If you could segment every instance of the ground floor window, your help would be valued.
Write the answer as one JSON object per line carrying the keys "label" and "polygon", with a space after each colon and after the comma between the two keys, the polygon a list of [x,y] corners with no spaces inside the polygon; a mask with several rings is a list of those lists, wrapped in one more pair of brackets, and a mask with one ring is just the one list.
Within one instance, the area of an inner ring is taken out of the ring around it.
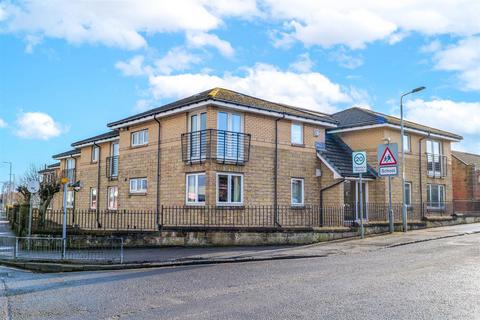
{"label": "ground floor window", "polygon": [[427,187],[427,204],[429,207],[436,208],[441,208],[444,206],[445,200],[445,187],[444,185],[434,184],[428,184]]}
{"label": "ground floor window", "polygon": [[74,191],[72,190],[67,190],[66,204],[67,208],[73,208],[74,204]]}
{"label": "ground floor window", "polygon": [[205,204],[205,173],[195,173],[191,174],[186,174],[186,204]]}
{"label": "ground floor window", "polygon": [[239,205],[243,203],[243,175],[234,173],[217,173],[217,204],[222,205]]}
{"label": "ground floor window", "polygon": [[411,182],[405,182],[405,187],[404,185],[405,191],[405,205],[407,206],[411,206],[411,195],[412,186]]}
{"label": "ground floor window", "polygon": [[90,188],[90,209],[95,210],[97,209],[97,189],[95,188]]}
{"label": "ground floor window", "polygon": [[147,191],[147,178],[132,178],[134,179],[130,179],[130,184],[129,182],[130,189],[130,193],[146,193]]}
{"label": "ground floor window", "polygon": [[291,181],[291,204],[295,206],[299,206],[304,205],[304,179],[302,178],[292,178]]}
{"label": "ground floor window", "polygon": [[113,187],[108,187],[107,192],[107,206],[108,210],[117,210],[118,206],[118,187],[116,186],[111,186]]}

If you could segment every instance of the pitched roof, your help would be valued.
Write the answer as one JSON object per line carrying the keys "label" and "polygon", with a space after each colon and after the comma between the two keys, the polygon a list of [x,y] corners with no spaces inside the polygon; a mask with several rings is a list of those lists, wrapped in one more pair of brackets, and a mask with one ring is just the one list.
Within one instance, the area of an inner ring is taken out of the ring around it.
{"label": "pitched roof", "polygon": [[57,159],[72,156],[78,155],[82,152],[78,149],[73,149],[71,150],[57,154],[52,156],[53,159]]}
{"label": "pitched roof", "polygon": [[[325,139],[325,151],[321,151],[319,152],[322,158],[332,167],[344,178],[358,178],[359,175],[357,173],[353,173],[352,166],[352,151],[348,145],[339,137],[333,134],[328,134],[327,132]],[[364,178],[375,179],[377,175],[376,171],[372,167],[368,165],[368,172],[362,175]]]}
{"label": "pitched roof", "polygon": [[334,124],[337,122],[329,115],[301,108],[295,107],[280,103],[273,102],[254,97],[230,90],[221,88],[213,88],[179,100],[173,102],[151,110],[128,117],[108,124],[107,126],[111,127],[157,114],[185,106],[190,104],[202,102],[206,100],[229,103],[254,108],[260,110],[277,112],[312,120],[322,121]]}
{"label": "pitched roof", "polygon": [[47,166],[46,165],[44,169],[38,171],[39,174],[41,174],[43,173],[55,171],[56,168],[60,167],[60,162],[56,162],[58,163],[51,164]]}
{"label": "pitched roof", "polygon": [[111,130],[111,131],[98,135],[85,139],[75,142],[70,145],[73,147],[75,147],[89,143],[91,143],[102,140],[113,138],[119,136],[119,135],[118,131],[114,130]]}
{"label": "pitched roof", "polygon": [[468,165],[475,165],[475,166],[480,168],[480,155],[471,153],[468,153],[456,151],[452,151],[452,155],[459,160],[463,162]]}
{"label": "pitched roof", "polygon": [[[379,124],[385,124],[400,125],[400,120],[399,118],[383,114],[378,112],[357,107],[353,107],[333,114],[332,117],[338,121],[338,127],[332,130],[365,126]],[[449,132],[405,120],[403,125],[407,128],[424,131],[428,133],[431,133],[449,137],[458,140],[463,140],[462,136]]]}

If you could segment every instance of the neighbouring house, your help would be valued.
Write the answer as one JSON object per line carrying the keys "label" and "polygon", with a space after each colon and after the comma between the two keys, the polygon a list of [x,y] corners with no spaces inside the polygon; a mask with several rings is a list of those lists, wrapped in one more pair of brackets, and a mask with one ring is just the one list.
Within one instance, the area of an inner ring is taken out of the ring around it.
{"label": "neighbouring house", "polygon": [[[360,213],[354,204],[360,200],[358,175],[352,172],[351,163],[352,150],[366,150],[370,166],[364,177],[364,203],[385,204],[388,200],[387,179],[377,177],[376,149],[378,144],[400,142],[399,119],[364,109],[352,108],[330,115],[257,98],[222,88],[214,88],[151,110],[109,123],[109,132],[73,143],[74,149],[54,156],[61,163],[59,169],[62,175],[73,181],[82,181],[82,186],[78,192],[69,189],[67,206],[80,210],[105,210],[112,212],[123,210],[148,210],[155,212],[168,208],[230,208],[238,211],[265,206],[288,208],[289,215],[297,215],[300,209],[310,206],[332,205],[349,208],[349,216],[344,219],[356,220]],[[461,141],[462,136],[406,121],[406,184],[407,200],[411,211],[420,212],[424,208],[419,204],[426,203],[428,208],[440,210],[453,199],[451,142]],[[401,179],[397,177],[393,179],[394,202],[401,202]],[[366,204],[364,214],[365,219],[374,218],[376,208]],[[56,210],[62,208],[61,192],[53,205]],[[169,211],[170,219],[177,214],[185,218],[183,211]]]}
{"label": "neighbouring house", "polygon": [[460,201],[466,200],[471,201],[480,201],[480,155],[456,151],[452,151],[453,189],[453,199]]}

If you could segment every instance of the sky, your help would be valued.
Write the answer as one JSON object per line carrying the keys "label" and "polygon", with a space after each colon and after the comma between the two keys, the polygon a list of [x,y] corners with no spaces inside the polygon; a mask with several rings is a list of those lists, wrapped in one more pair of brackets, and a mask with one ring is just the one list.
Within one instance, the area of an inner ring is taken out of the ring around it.
{"label": "sky", "polygon": [[406,119],[461,134],[465,139],[453,147],[458,150],[480,153],[480,0],[406,0],[402,1],[364,0],[309,1],[299,0],[271,0],[81,1],[0,1],[0,182],[8,180],[8,166],[2,161],[11,161],[17,179],[32,164],[39,166],[53,163],[51,155],[69,150],[72,142],[108,131],[107,123],[213,87],[223,87],[258,97],[324,112],[331,113],[353,106],[359,106],[398,116],[400,95],[418,86],[427,86],[426,90],[410,96],[405,103]]}

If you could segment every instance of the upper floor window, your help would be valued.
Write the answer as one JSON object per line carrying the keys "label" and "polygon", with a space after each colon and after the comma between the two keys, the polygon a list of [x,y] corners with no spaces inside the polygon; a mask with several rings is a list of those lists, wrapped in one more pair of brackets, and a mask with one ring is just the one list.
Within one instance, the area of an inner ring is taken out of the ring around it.
{"label": "upper floor window", "polygon": [[146,193],[147,191],[147,178],[132,178],[134,179],[130,179],[130,193]]}
{"label": "upper floor window", "polygon": [[299,145],[303,144],[303,125],[299,123],[292,123],[291,126],[291,143],[294,144],[299,144]]}
{"label": "upper floor window", "polygon": [[292,178],[291,181],[291,204],[295,206],[300,206],[304,205],[304,179],[300,178]]}
{"label": "upper floor window", "polygon": [[68,158],[66,161],[66,168],[67,170],[71,169],[75,169],[75,159],[71,158]]}
{"label": "upper floor window", "polygon": [[132,131],[131,138],[131,146],[139,146],[148,144],[149,140],[148,129],[147,129],[139,131],[133,132]]}
{"label": "upper floor window", "polygon": [[93,162],[97,162],[99,158],[99,147],[97,146],[92,146],[92,152],[91,161]]}
{"label": "upper floor window", "polygon": [[403,139],[403,147],[405,152],[411,152],[411,139],[410,135],[406,134],[404,134]]}
{"label": "upper floor window", "polygon": [[442,146],[441,142],[433,140],[426,140],[427,165],[428,175],[431,177],[440,177],[445,176],[446,172],[446,160],[443,154]]}

